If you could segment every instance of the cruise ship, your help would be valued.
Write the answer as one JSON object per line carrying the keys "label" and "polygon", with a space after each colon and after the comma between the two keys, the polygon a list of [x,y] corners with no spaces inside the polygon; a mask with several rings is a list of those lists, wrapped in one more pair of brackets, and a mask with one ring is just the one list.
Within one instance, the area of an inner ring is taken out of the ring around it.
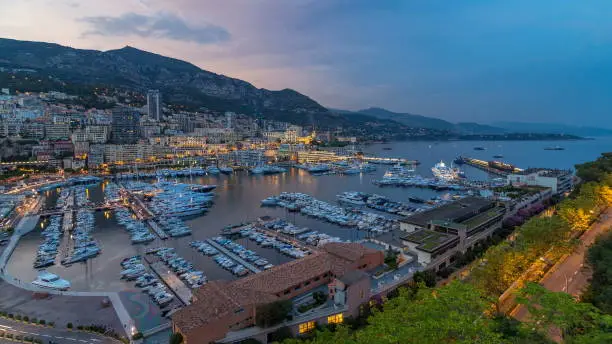
{"label": "cruise ship", "polygon": [[463,173],[457,168],[447,166],[443,161],[439,161],[441,162],[435,164],[431,169],[433,174],[437,179],[445,181],[450,181],[458,179],[463,177]]}

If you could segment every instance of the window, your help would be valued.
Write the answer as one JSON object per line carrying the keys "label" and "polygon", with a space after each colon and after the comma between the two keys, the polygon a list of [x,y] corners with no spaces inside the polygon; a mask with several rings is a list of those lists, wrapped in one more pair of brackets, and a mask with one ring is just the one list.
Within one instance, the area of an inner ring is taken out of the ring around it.
{"label": "window", "polygon": [[342,313],[338,313],[338,314],[328,316],[328,318],[327,319],[329,324],[339,324],[343,322],[343,315]]}
{"label": "window", "polygon": [[313,330],[314,330],[316,325],[314,321],[311,321],[307,322],[299,324],[299,333],[301,334],[309,332]]}
{"label": "window", "polygon": [[365,295],[363,288],[361,291],[360,289],[360,299],[363,299]]}

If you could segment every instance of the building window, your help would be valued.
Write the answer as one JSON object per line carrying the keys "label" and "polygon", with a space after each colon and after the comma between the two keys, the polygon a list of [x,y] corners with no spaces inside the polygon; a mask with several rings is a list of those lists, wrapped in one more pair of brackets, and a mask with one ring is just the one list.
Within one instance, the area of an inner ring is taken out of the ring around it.
{"label": "building window", "polygon": [[343,322],[343,314],[341,313],[337,313],[339,314],[332,315],[327,318],[329,324],[339,324]]}
{"label": "building window", "polygon": [[299,333],[301,334],[309,332],[315,329],[316,326],[315,321],[310,321],[308,322],[299,324]]}
{"label": "building window", "polygon": [[363,299],[365,295],[364,290],[360,290],[360,298]]}

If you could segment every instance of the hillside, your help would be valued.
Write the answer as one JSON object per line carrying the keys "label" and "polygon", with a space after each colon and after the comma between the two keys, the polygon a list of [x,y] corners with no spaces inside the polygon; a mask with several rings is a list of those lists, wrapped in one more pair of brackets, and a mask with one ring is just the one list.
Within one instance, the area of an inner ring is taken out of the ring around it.
{"label": "hillside", "polygon": [[248,82],[207,71],[187,62],[128,47],[116,50],[103,51],[77,49],[49,43],[22,41],[7,39],[0,39],[0,67],[33,69],[42,77],[48,76],[66,83],[74,83],[86,85],[100,85],[144,92],[149,89],[161,89],[165,102],[179,104],[194,108],[204,108],[221,111],[235,111],[272,119],[280,119],[304,125],[334,126],[343,124],[345,120],[337,115],[333,114],[312,99],[291,89],[276,91],[257,88]]}

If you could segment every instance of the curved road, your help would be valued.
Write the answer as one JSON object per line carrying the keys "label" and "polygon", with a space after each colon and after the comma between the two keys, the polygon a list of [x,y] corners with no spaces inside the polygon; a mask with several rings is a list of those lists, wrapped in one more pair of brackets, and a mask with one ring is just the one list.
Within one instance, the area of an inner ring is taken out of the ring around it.
{"label": "curved road", "polygon": [[[598,236],[604,233],[612,228],[612,206],[600,214],[599,218],[580,238],[580,243],[573,253],[567,257],[564,261],[559,263],[548,273],[544,277],[539,283],[547,289],[554,292],[565,292],[575,297],[579,297],[588,285],[592,272],[584,265],[585,257],[589,247],[593,244]],[[529,313],[525,307],[521,305],[514,309],[510,314],[522,322],[528,317]]]}

